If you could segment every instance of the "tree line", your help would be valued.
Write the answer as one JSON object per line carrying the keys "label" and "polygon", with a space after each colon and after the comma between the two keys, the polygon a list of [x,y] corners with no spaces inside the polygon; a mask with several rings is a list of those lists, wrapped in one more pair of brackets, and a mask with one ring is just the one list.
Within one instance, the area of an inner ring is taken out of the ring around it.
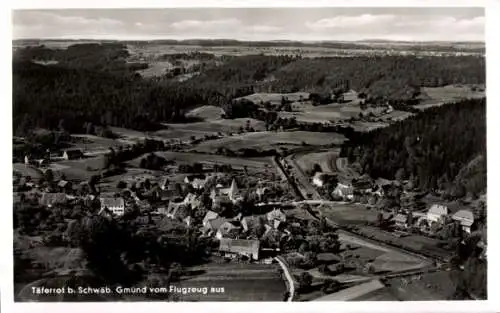
{"label": "tree line", "polygon": [[391,179],[408,180],[417,188],[429,191],[434,190],[447,190],[452,197],[462,197],[469,193],[477,195],[486,189],[486,99],[482,99],[471,99],[429,109],[404,121],[393,124],[388,127],[365,133],[352,133],[349,141],[342,148],[341,155],[348,157],[350,162],[358,164],[361,171],[375,178],[380,177]]}

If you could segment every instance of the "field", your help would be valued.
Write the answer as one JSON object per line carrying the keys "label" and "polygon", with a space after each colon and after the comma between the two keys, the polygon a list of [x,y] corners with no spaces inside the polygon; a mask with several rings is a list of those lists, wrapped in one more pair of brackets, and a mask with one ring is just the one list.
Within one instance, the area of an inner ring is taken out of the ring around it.
{"label": "field", "polygon": [[284,97],[290,101],[295,102],[303,99],[305,100],[309,98],[309,93],[305,92],[299,92],[295,93],[257,93],[242,97],[236,99],[246,99],[256,104],[260,104],[262,102],[271,102],[271,104],[281,104],[282,98]]}
{"label": "field", "polygon": [[14,163],[13,166],[13,171],[21,174],[21,175],[25,177],[30,176],[31,178],[36,180],[41,178],[44,175],[41,171],[34,167],[30,166],[26,166],[25,164],[21,163]]}
{"label": "field", "polygon": [[99,170],[103,169],[104,163],[104,156],[102,155],[100,156],[92,157],[76,160],[61,161],[55,163],[51,163],[49,167],[56,175],[64,174],[67,180],[76,181],[82,181],[90,179],[91,176],[97,174]]}
{"label": "field", "polygon": [[442,241],[419,235],[410,235],[403,238],[398,238],[390,233],[371,226],[360,226],[356,231],[364,236],[381,242],[385,242],[411,250],[418,253],[419,252],[426,253],[438,257],[447,258],[451,256],[452,252],[444,250],[438,246]]}
{"label": "field", "polygon": [[416,269],[430,265],[430,262],[412,255],[401,252],[395,249],[375,244],[356,236],[354,236],[344,232],[339,232],[339,239],[342,243],[362,247],[343,253],[349,253],[360,259],[368,261],[373,261],[373,265],[376,272],[390,272]]}
{"label": "field", "polygon": [[400,121],[405,119],[415,114],[409,112],[403,111],[395,110],[391,112],[383,115],[379,118],[383,121]]}
{"label": "field", "polygon": [[367,115],[371,113],[378,115],[382,114],[385,108],[368,108],[362,111],[356,99],[355,101],[347,103],[330,103],[332,104],[313,106],[310,101],[302,102],[297,102],[291,105],[293,112],[289,112],[279,111],[279,117],[286,118],[290,118],[295,117],[299,122],[316,123],[325,123],[336,122],[352,118],[358,118],[360,114]]}
{"label": "field", "polygon": [[419,276],[402,278],[395,278],[388,280],[387,284],[393,293],[401,300],[405,301],[430,300],[444,300],[449,298],[455,291],[455,284],[453,280],[453,276],[458,274],[451,271],[450,272],[444,271],[443,272],[439,272],[423,274]]}
{"label": "field", "polygon": [[72,135],[73,140],[72,145],[76,148],[81,149],[85,155],[92,155],[103,154],[109,152],[109,147],[117,148],[127,143],[127,140],[123,141],[119,139],[113,139],[107,138],[91,135]]}
{"label": "field", "polygon": [[196,151],[209,152],[214,152],[219,148],[228,148],[232,150],[236,150],[244,148],[264,149],[275,149],[281,145],[286,145],[290,146],[306,144],[315,145],[342,144],[345,140],[345,137],[336,133],[322,133],[302,131],[280,132],[263,131],[263,132],[248,133],[210,141],[203,142],[195,147]]}
{"label": "field", "polygon": [[224,110],[222,108],[215,106],[205,105],[207,106],[202,106],[194,109],[187,113],[185,117],[197,118],[205,120],[216,120],[221,119],[221,115],[224,114]]}
{"label": "field", "polygon": [[347,203],[343,204],[340,203],[333,206],[324,207],[320,207],[321,213],[326,217],[330,219],[335,222],[342,224],[359,224],[363,225],[367,222],[374,222],[377,220],[377,216],[378,212],[374,210],[367,209],[366,206],[359,204],[351,204]]}
{"label": "field", "polygon": [[421,110],[436,106],[439,106],[445,103],[455,101],[466,98],[481,98],[486,96],[486,92],[478,90],[473,92],[471,89],[472,86],[448,85],[449,86],[437,87],[423,87],[422,92],[426,94],[429,99],[424,101],[420,104],[413,106],[416,108]]}
{"label": "field", "polygon": [[[260,170],[267,169],[272,171],[275,169],[272,165],[271,159],[267,157],[250,159],[229,157],[217,155],[207,155],[192,153],[166,151],[153,152],[159,156],[164,157],[165,159],[174,161],[180,163],[191,164],[197,162],[210,165],[217,164],[221,165],[226,164],[231,165],[233,169],[243,169],[244,166],[247,166],[249,170]],[[129,162],[133,166],[138,167],[140,160],[145,156],[142,156]]]}
{"label": "field", "polygon": [[[278,264],[266,265],[263,264],[211,263],[206,265],[191,267],[187,269],[190,271],[203,271],[200,275],[184,277],[174,286],[181,287],[208,287],[209,291],[206,295],[202,294],[178,294],[180,301],[283,301],[283,297],[286,290],[285,282],[278,272],[280,268]],[[220,293],[210,293],[210,287],[225,289]]]}
{"label": "field", "polygon": [[335,172],[336,170],[335,162],[336,158],[340,152],[340,149],[331,149],[333,150],[323,152],[307,153],[309,154],[300,155],[296,157],[296,161],[300,168],[305,172],[312,170],[315,164],[319,164],[323,172]]}
{"label": "field", "polygon": [[153,62],[148,62],[149,67],[146,69],[141,70],[137,71],[142,77],[150,77],[161,76],[165,75],[167,70],[169,70],[173,68],[173,66],[170,62],[166,61],[162,62],[163,61],[157,61]]}

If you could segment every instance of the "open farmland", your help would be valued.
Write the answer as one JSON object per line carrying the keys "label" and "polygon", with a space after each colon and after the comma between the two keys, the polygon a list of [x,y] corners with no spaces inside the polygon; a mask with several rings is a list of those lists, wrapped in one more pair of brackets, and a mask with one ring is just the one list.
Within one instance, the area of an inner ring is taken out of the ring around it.
{"label": "open farmland", "polygon": [[401,300],[406,301],[426,300],[428,301],[449,299],[455,291],[455,283],[453,277],[459,273],[452,271],[440,271],[442,272],[429,273],[416,276],[390,279],[386,283],[394,294]]}
{"label": "open farmland", "polygon": [[[247,166],[249,170],[262,170],[265,168],[269,168],[267,169],[273,171],[275,170],[272,164],[271,158],[267,157],[246,159],[246,158],[227,157],[218,155],[202,155],[194,153],[166,151],[159,151],[153,153],[164,158],[170,160],[180,163],[191,164],[197,162],[204,164],[212,165],[217,164],[222,165],[224,164],[231,165],[233,169],[243,169],[244,166]],[[149,154],[146,154],[131,161],[130,164],[133,166],[138,167],[141,159]]]}
{"label": "open farmland", "polygon": [[213,152],[220,148],[228,148],[232,150],[236,150],[246,148],[263,149],[275,149],[281,145],[286,145],[290,146],[306,144],[313,145],[319,145],[340,144],[345,141],[345,136],[335,133],[322,133],[302,131],[280,132],[264,131],[262,132],[247,133],[220,139],[203,142],[195,147],[196,151]]}
{"label": "open farmland", "polygon": [[75,160],[61,161],[50,164],[49,168],[57,175],[64,175],[67,180],[76,181],[82,181],[90,179],[91,176],[97,174],[103,168],[104,164],[104,156],[103,155],[99,156],[91,157]]}
{"label": "open farmland", "polygon": [[13,171],[18,173],[25,177],[29,176],[30,177],[35,180],[40,179],[43,175],[43,174],[38,168],[31,166],[26,166],[25,164],[21,163],[13,163]]}
{"label": "open farmland", "polygon": [[298,92],[294,93],[257,93],[242,97],[235,100],[242,99],[246,99],[256,104],[260,104],[262,102],[269,102],[272,104],[281,104],[282,98],[286,98],[290,101],[295,102],[302,100],[305,100],[309,98],[309,93],[305,92]]}
{"label": "open farmland", "polygon": [[333,150],[322,152],[317,152],[299,155],[295,159],[297,163],[304,172],[311,171],[316,163],[318,164],[323,172],[335,172],[336,170],[335,161],[337,157],[340,152],[340,149],[331,149]]}
{"label": "open farmland", "polygon": [[192,118],[196,118],[206,120],[216,120],[221,119],[221,115],[224,114],[224,110],[221,108],[216,106],[206,105],[194,109],[186,113],[186,117]]}
{"label": "open farmland", "polygon": [[142,77],[149,77],[162,76],[166,74],[166,71],[172,69],[173,67],[172,63],[171,63],[167,61],[157,61],[153,62],[148,62],[149,67],[145,69],[137,71]]}
{"label": "open farmland", "polygon": [[356,233],[375,240],[397,246],[419,253],[426,253],[426,254],[446,259],[450,257],[453,251],[448,251],[441,248],[439,246],[442,242],[439,240],[419,235],[411,235],[399,238],[390,233],[371,226],[358,226],[356,232]]}
{"label": "open farmland", "polygon": [[373,261],[373,265],[376,272],[389,272],[410,270],[425,267],[431,265],[430,261],[406,253],[392,248],[383,246],[363,239],[345,232],[339,232],[339,240],[344,244],[352,244],[363,247],[346,252],[353,255],[357,258],[364,259],[367,261]]}
{"label": "open farmland", "polygon": [[[202,294],[176,294],[181,301],[283,301],[283,297],[286,290],[285,282],[278,271],[280,269],[279,265],[224,263],[210,263],[210,264],[188,268],[187,271],[201,271],[204,273],[194,276],[183,277],[180,282],[174,285],[178,287],[197,287],[199,288],[208,287],[209,291],[206,295]],[[219,288],[223,288],[225,292],[217,293],[210,293],[210,287]]]}
{"label": "open farmland", "polygon": [[367,209],[366,205],[358,204],[342,203],[338,203],[333,206],[329,206],[319,207],[321,211],[322,215],[333,221],[337,223],[344,224],[359,224],[363,225],[367,222],[376,222],[378,212],[374,210]]}
{"label": "open farmland", "polygon": [[443,105],[443,104],[467,98],[481,98],[486,96],[486,91],[481,91],[479,87],[476,91],[472,91],[472,86],[464,85],[448,85],[441,87],[422,87],[422,92],[428,96],[426,100],[422,101],[419,105],[414,105],[415,108],[423,110],[431,107]]}
{"label": "open farmland", "polygon": [[103,154],[109,152],[109,148],[117,148],[127,143],[118,139],[113,139],[107,138],[91,135],[72,135],[73,142],[72,143],[74,147],[82,150],[85,155],[94,155]]}
{"label": "open farmland", "polygon": [[365,116],[371,113],[375,115],[381,115],[385,109],[381,107],[375,108],[368,108],[362,111],[357,102],[358,101],[346,103],[334,103],[314,106],[308,101],[304,102],[297,102],[292,105],[293,112],[279,112],[279,117],[286,118],[290,118],[295,117],[299,122],[316,123],[326,123],[335,122],[352,118],[358,118],[360,114]]}

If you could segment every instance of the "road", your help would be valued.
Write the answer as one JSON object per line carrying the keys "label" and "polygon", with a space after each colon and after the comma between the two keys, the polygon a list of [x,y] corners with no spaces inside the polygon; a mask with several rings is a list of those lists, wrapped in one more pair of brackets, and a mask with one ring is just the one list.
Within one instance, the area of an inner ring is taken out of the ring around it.
{"label": "road", "polygon": [[279,264],[283,270],[283,271],[288,282],[289,294],[289,298],[288,296],[287,302],[292,302],[295,294],[295,284],[294,280],[286,263],[280,256],[274,258]]}

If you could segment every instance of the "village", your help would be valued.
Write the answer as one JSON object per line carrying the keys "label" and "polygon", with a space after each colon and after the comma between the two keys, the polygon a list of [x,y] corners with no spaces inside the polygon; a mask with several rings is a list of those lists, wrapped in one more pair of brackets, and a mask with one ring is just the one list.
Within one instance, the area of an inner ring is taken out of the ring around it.
{"label": "village", "polygon": [[[300,294],[307,300],[322,297],[313,289],[320,284],[326,295],[357,283],[364,283],[399,273],[420,273],[435,269],[427,259],[416,258],[394,266],[380,263],[379,248],[367,248],[363,238],[369,238],[402,250],[396,253],[403,255],[408,250],[436,260],[436,255],[415,251],[405,243],[405,237],[414,236],[442,242],[454,238],[463,238],[481,230],[476,228],[474,212],[462,208],[452,214],[446,206],[438,203],[427,205],[420,201],[417,193],[408,190],[403,182],[359,176],[353,169],[336,172],[309,172],[308,182],[320,198],[302,194],[293,175],[248,175],[248,169],[219,171],[217,166],[207,166],[200,163],[193,164],[191,173],[182,173],[190,166],[171,166],[166,174],[154,176],[134,175],[118,182],[115,186],[94,181],[74,182],[65,179],[64,175],[55,176],[47,167],[47,159],[31,161],[27,155],[23,166],[40,169],[45,172],[44,178],[37,182],[29,177],[14,176],[14,202],[30,202],[47,208],[70,207],[79,203],[94,210],[85,213],[101,216],[112,221],[122,219],[128,215],[145,227],[165,227],[166,223],[177,230],[194,230],[198,237],[212,241],[210,253],[221,262],[276,264],[280,266],[288,290],[285,298],[298,300]],[[359,226],[342,225],[328,214],[340,206],[351,206],[353,211],[360,205],[376,219],[365,223],[366,228],[393,238],[397,243],[355,231]],[[77,149],[63,150],[62,156],[52,156],[50,162],[82,159],[85,153]],[[393,199],[395,193],[402,203],[398,209],[387,205],[386,199]],[[61,233],[60,238],[45,237],[47,241],[63,242],[67,231]],[[440,264],[448,263],[448,258],[439,258]],[[485,243],[480,241],[484,256],[486,252]],[[70,225],[71,215],[64,222]],[[339,157],[338,162],[347,162]],[[339,233],[348,230],[352,233]],[[320,217],[314,216],[315,211]]]}

